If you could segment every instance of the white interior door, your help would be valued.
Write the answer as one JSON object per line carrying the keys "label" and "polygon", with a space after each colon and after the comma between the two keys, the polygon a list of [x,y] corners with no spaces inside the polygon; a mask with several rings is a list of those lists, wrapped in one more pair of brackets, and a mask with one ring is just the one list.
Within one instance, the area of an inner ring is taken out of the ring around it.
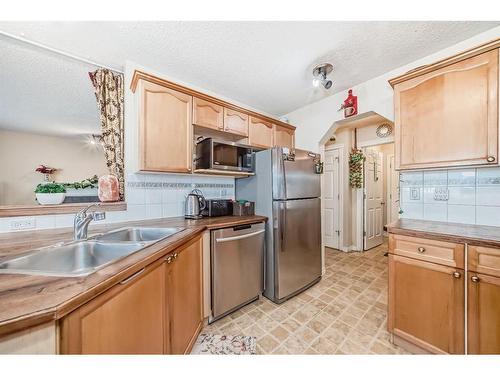
{"label": "white interior door", "polygon": [[340,217],[339,213],[340,199],[340,186],[339,182],[340,172],[340,149],[325,150],[322,196],[323,198],[323,211],[322,215],[323,219],[323,244],[328,247],[340,249]]}
{"label": "white interior door", "polygon": [[364,249],[367,250],[383,243],[383,238],[383,163],[383,154],[377,151],[366,149],[365,154],[366,156],[364,172],[365,182],[365,208],[364,216],[365,220],[364,239]]}
{"label": "white interior door", "polygon": [[395,155],[391,154],[387,156],[388,168],[387,195],[388,193],[387,204],[387,218],[388,224],[396,221],[399,217],[399,193],[398,189],[399,183],[399,173],[395,169]]}

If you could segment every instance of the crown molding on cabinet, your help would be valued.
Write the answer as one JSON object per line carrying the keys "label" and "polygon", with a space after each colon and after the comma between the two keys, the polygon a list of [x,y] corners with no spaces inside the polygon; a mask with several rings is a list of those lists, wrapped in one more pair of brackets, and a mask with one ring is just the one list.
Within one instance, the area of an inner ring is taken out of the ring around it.
{"label": "crown molding on cabinet", "polygon": [[229,109],[235,110],[260,119],[291,130],[296,130],[295,126],[283,122],[271,117],[249,110],[226,101],[201,92],[178,84],[155,76],[139,70],[135,70],[131,82],[130,89],[135,93],[139,80],[144,80],[153,83],[196,97],[225,107]]}
{"label": "crown molding on cabinet", "polygon": [[393,88],[397,84],[447,66],[483,53],[496,49],[500,47],[500,38],[496,39],[473,48],[467,50],[436,62],[418,67],[407,72],[399,76],[393,78],[388,81]]}

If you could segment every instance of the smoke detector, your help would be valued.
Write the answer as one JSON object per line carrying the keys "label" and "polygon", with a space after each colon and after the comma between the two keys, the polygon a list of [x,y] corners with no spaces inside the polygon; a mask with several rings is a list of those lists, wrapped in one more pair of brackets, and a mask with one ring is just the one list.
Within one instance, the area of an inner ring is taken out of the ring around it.
{"label": "smoke detector", "polygon": [[329,89],[332,87],[333,83],[332,81],[327,79],[328,74],[330,74],[333,70],[333,65],[329,63],[323,63],[316,65],[313,69],[313,80],[312,82],[314,87],[319,87],[320,83],[325,89]]}

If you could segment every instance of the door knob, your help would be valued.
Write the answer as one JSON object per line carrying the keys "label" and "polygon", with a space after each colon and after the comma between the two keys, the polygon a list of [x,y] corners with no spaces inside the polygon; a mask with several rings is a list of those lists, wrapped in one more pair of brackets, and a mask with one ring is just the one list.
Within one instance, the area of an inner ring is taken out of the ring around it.
{"label": "door knob", "polygon": [[427,250],[423,247],[418,247],[418,249],[417,250],[421,253],[423,253]]}
{"label": "door knob", "polygon": [[477,276],[472,276],[471,279],[472,282],[476,283],[480,281],[480,278]]}
{"label": "door knob", "polygon": [[488,156],[487,159],[488,162],[493,162],[497,159],[493,156]]}
{"label": "door knob", "polygon": [[460,272],[456,271],[454,272],[453,273],[453,277],[457,279],[460,279],[461,277],[461,276]]}

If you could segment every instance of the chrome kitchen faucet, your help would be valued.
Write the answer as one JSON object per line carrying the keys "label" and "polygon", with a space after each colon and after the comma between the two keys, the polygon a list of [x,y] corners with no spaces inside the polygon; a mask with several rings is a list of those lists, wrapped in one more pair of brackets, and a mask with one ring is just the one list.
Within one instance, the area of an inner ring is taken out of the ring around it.
{"label": "chrome kitchen faucet", "polygon": [[100,206],[100,203],[94,203],[83,209],[75,215],[74,222],[74,240],[78,240],[87,239],[88,226],[92,220],[97,221],[104,220],[106,216],[104,212],[94,212],[87,214],[87,211],[91,208],[95,206]]}

